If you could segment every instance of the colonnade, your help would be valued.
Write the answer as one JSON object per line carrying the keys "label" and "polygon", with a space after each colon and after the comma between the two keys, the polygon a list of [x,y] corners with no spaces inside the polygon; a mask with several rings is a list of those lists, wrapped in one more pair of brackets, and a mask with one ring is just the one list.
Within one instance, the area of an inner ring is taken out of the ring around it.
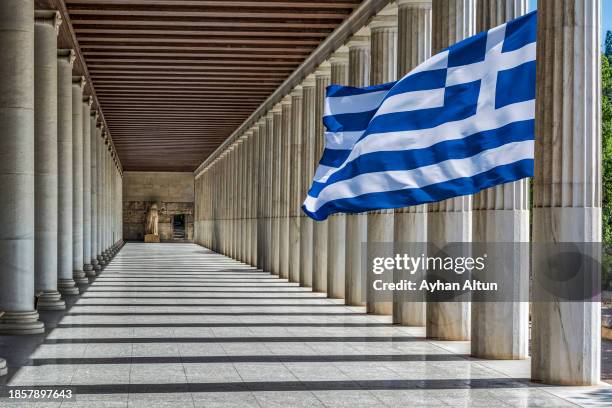
{"label": "colonnade", "polygon": [[44,325],[39,319],[38,310],[60,310],[66,308],[63,296],[79,294],[78,285],[87,284],[110,260],[122,245],[121,200],[121,167],[108,133],[99,120],[99,112],[92,110],[92,97],[84,94],[85,78],[74,74],[74,50],[58,49],[57,38],[61,23],[60,13],[52,10],[34,11],[34,0],[5,0],[0,3],[0,46],[4,54],[0,70],[0,204],[0,334],[36,334],[44,331]]}
{"label": "colonnade", "polygon": [[[392,300],[377,302],[362,288],[369,283],[362,271],[362,242],[417,243],[480,242],[529,243],[529,216],[533,216],[532,242],[600,242],[601,236],[600,114],[598,109],[599,81],[600,0],[540,1],[539,6],[536,122],[537,132],[533,207],[529,201],[529,180],[523,180],[487,190],[473,196],[460,197],[433,204],[367,214],[334,215],[324,222],[313,222],[299,210],[323,147],[322,110],[325,86],[331,82],[359,86],[394,80],[448,45],[526,13],[527,0],[400,0],[387,5],[324,61],[267,111],[252,119],[247,129],[233,137],[229,147],[209,159],[196,173],[196,211],[195,242],[334,298],[344,299],[347,305],[365,305],[368,313],[392,314],[394,323],[424,327],[428,338],[471,341],[473,356],[490,359],[523,359],[528,357],[529,321],[531,316],[531,337],[532,379],[548,383],[584,385],[598,383],[600,373],[599,302],[564,302],[549,293],[549,302],[535,301],[533,295],[529,313],[529,254],[525,251],[516,252],[512,269],[499,271],[509,277],[520,301],[503,301],[491,295],[482,302],[427,302],[423,295],[409,292],[395,293]],[[541,263],[533,263],[531,273],[534,279],[545,272]]]}

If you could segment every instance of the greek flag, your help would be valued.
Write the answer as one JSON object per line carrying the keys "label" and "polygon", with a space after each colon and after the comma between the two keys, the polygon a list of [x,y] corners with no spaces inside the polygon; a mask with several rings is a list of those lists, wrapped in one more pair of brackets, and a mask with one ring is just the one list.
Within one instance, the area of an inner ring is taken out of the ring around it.
{"label": "greek flag", "polygon": [[536,56],[536,11],[461,41],[427,60],[397,82],[360,88],[332,85],[327,88],[324,118],[326,146],[302,209],[310,218],[323,221],[331,214],[341,212],[353,213],[381,209],[397,208],[438,201],[458,196],[472,194],[493,186],[533,176]]}

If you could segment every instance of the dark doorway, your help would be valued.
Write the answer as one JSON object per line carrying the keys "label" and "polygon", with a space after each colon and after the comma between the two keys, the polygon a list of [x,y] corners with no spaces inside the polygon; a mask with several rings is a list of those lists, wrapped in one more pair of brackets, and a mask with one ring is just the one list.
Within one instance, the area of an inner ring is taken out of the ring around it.
{"label": "dark doorway", "polygon": [[173,239],[184,239],[186,238],[185,227],[185,215],[183,214],[178,214],[173,216],[172,224],[173,228]]}

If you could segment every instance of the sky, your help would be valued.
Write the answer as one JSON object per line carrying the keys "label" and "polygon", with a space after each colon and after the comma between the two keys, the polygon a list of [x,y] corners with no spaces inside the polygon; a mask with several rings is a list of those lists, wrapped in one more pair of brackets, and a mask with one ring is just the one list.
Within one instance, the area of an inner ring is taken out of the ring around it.
{"label": "sky", "polygon": [[[612,0],[602,0],[602,13],[601,17],[602,33],[601,38],[602,36],[602,51],[603,49],[603,45],[605,41],[606,31],[612,31]],[[534,10],[537,5],[537,0],[529,0],[529,9]]]}

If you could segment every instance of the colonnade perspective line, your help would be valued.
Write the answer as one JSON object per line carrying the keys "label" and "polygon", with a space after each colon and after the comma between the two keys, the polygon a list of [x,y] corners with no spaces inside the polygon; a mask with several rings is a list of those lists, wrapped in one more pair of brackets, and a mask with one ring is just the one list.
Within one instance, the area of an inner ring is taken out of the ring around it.
{"label": "colonnade perspective line", "polygon": [[91,95],[84,95],[85,78],[74,73],[75,51],[68,49],[58,49],[57,37],[62,20],[59,12],[52,10],[35,10],[34,0],[3,0],[0,4],[0,46],[4,53],[4,62],[0,66],[0,224],[0,335],[34,334],[44,332],[44,325],[39,319],[38,310],[60,310],[66,308],[63,296],[79,294],[79,285],[88,283],[122,246],[121,198],[122,170],[108,134],[98,121],[99,113],[92,109]]}
{"label": "colonnade perspective line", "polygon": [[[386,242],[405,243],[492,242],[529,243],[529,212],[533,214],[533,242],[565,241],[576,242],[601,242],[601,175],[599,91],[600,0],[576,0],[544,1],[538,3],[538,79],[537,83],[535,172],[532,211],[529,199],[527,179],[497,187],[472,196],[459,197],[433,204],[367,214],[336,214],[324,222],[312,222],[299,209],[309,187],[324,142],[320,120],[324,85],[335,83],[362,86],[399,78],[431,55],[460,40],[526,13],[527,0],[401,0],[391,3],[308,74],[272,108],[251,120],[246,130],[232,139],[229,147],[207,160],[196,172],[195,242],[335,298],[343,299],[347,305],[366,306],[369,313],[392,314],[395,324],[426,327],[426,337],[447,340],[470,340],[473,356],[490,359],[524,359],[528,357],[529,326],[529,304],[524,301],[502,301],[494,296],[479,304],[467,296],[459,302],[429,302],[421,295],[398,293],[381,302],[371,298],[363,287],[369,283],[362,271],[362,243]],[[548,293],[549,302],[534,302],[531,297],[532,379],[551,384],[595,385],[600,378],[599,302],[563,302]],[[512,276],[512,286],[526,298],[529,292],[529,254],[518,252],[510,269],[497,271]],[[546,273],[534,266],[532,275]],[[580,149],[570,156],[562,152]]]}

